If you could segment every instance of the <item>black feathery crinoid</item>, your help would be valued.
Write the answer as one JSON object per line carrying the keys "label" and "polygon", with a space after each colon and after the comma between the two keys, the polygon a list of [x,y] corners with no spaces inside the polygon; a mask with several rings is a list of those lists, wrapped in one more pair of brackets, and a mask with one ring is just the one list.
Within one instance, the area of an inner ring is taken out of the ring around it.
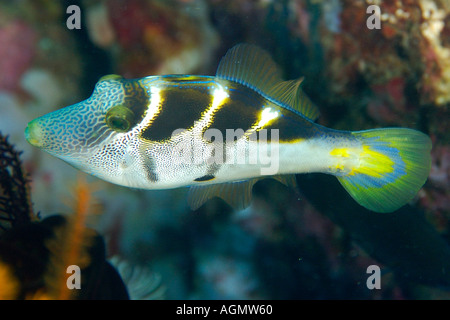
{"label": "black feathery crinoid", "polygon": [[8,137],[3,136],[0,131],[0,232],[22,224],[30,222],[33,215],[28,189],[28,181],[22,169],[21,162],[19,157],[21,153],[15,150],[13,146],[8,141]]}

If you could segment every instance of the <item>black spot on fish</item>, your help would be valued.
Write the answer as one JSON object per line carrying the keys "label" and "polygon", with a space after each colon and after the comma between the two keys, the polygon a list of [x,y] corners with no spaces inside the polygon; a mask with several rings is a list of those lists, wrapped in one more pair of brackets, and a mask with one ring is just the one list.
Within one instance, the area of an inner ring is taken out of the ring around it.
{"label": "black spot on fish", "polygon": [[212,123],[208,129],[217,129],[222,133],[224,141],[226,140],[227,129],[229,129],[229,135],[235,134],[237,129],[242,129],[244,132],[252,127],[259,119],[259,115],[262,109],[264,102],[264,98],[252,90],[241,85],[233,84],[237,88],[231,88],[229,91],[229,98],[224,103],[220,109],[215,112]]}
{"label": "black spot on fish", "polygon": [[140,82],[137,80],[132,80],[124,79],[122,81],[124,93],[125,93],[123,106],[131,110],[134,116],[131,127],[132,128],[142,120],[148,108],[149,102],[149,97],[145,88],[141,86]]}
{"label": "black spot on fish", "polygon": [[257,140],[271,141],[274,139],[286,143],[298,140],[308,139],[321,134],[320,129],[312,122],[303,118],[288,110],[280,109],[281,115],[272,121],[256,134],[258,135]]}
{"label": "black spot on fish", "polygon": [[192,127],[196,121],[200,119],[203,112],[208,108],[211,103],[211,96],[206,87],[195,87],[191,85],[182,85],[178,86],[171,86],[161,91],[162,103],[161,111],[148,127],[143,131],[141,137],[144,139],[154,141],[162,141],[170,139],[174,131],[178,129]]}
{"label": "black spot on fish", "polygon": [[201,182],[205,181],[209,181],[215,179],[215,176],[210,174],[206,174],[208,175],[205,175],[201,177],[195,179],[194,181]]}
{"label": "black spot on fish", "polygon": [[155,171],[155,166],[154,162],[152,158],[149,157],[145,159],[144,165],[144,169],[146,173],[147,177],[148,180],[152,182],[156,182],[158,181],[158,177],[156,172]]}
{"label": "black spot on fish", "polygon": [[[215,162],[213,162],[207,167],[207,171],[205,175],[201,177],[195,179],[194,181],[200,182],[205,181],[209,181],[213,179],[215,179],[215,174],[220,168],[220,164]],[[214,151],[213,152],[214,154]]]}

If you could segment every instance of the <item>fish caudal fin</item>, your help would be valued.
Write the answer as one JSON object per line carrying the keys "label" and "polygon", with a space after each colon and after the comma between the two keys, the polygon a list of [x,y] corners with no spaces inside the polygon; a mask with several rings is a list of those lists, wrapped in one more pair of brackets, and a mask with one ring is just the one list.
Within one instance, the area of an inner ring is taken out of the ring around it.
{"label": "fish caudal fin", "polygon": [[389,128],[385,129],[377,129],[364,131],[352,132],[355,137],[362,142],[362,149],[354,167],[347,175],[337,176],[343,186],[358,203],[370,210],[377,212],[391,212],[403,206],[414,197],[425,182],[429,174],[431,162],[431,141],[427,135],[415,130],[403,128]]}

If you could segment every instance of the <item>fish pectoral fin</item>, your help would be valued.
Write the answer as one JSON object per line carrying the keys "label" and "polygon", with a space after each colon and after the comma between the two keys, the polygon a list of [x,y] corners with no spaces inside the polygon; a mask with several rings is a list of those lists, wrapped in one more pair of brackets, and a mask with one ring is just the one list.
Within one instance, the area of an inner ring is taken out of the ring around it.
{"label": "fish pectoral fin", "polygon": [[249,206],[252,198],[252,186],[260,179],[256,178],[256,179],[219,184],[191,186],[188,195],[188,202],[192,210],[196,210],[209,200],[215,197],[219,197],[236,210],[240,210]]}

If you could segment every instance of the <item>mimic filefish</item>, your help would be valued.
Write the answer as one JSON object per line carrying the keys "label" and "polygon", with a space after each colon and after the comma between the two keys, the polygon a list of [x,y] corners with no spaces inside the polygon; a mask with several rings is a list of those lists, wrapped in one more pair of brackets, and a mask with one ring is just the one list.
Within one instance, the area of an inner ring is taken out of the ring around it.
{"label": "mimic filefish", "polygon": [[50,113],[30,122],[24,133],[29,143],[65,161],[83,171],[110,182],[129,187],[147,189],[166,189],[190,186],[188,201],[194,210],[211,198],[218,196],[236,208],[246,207],[250,203],[252,185],[260,179],[270,176],[288,185],[295,185],[295,173],[318,172],[335,175],[342,185],[360,205],[377,212],[391,212],[402,206],[412,199],[425,182],[429,173],[431,141],[428,136],[415,130],[404,128],[375,129],[355,132],[334,130],[315,123],[319,115],[318,110],[300,88],[302,80],[284,81],[276,64],[266,52],[252,45],[242,44],[231,48],[220,62],[215,76],[176,75],[150,76],[138,79],[126,79],[117,75],[103,76],[96,85],[93,94],[86,100]]}

